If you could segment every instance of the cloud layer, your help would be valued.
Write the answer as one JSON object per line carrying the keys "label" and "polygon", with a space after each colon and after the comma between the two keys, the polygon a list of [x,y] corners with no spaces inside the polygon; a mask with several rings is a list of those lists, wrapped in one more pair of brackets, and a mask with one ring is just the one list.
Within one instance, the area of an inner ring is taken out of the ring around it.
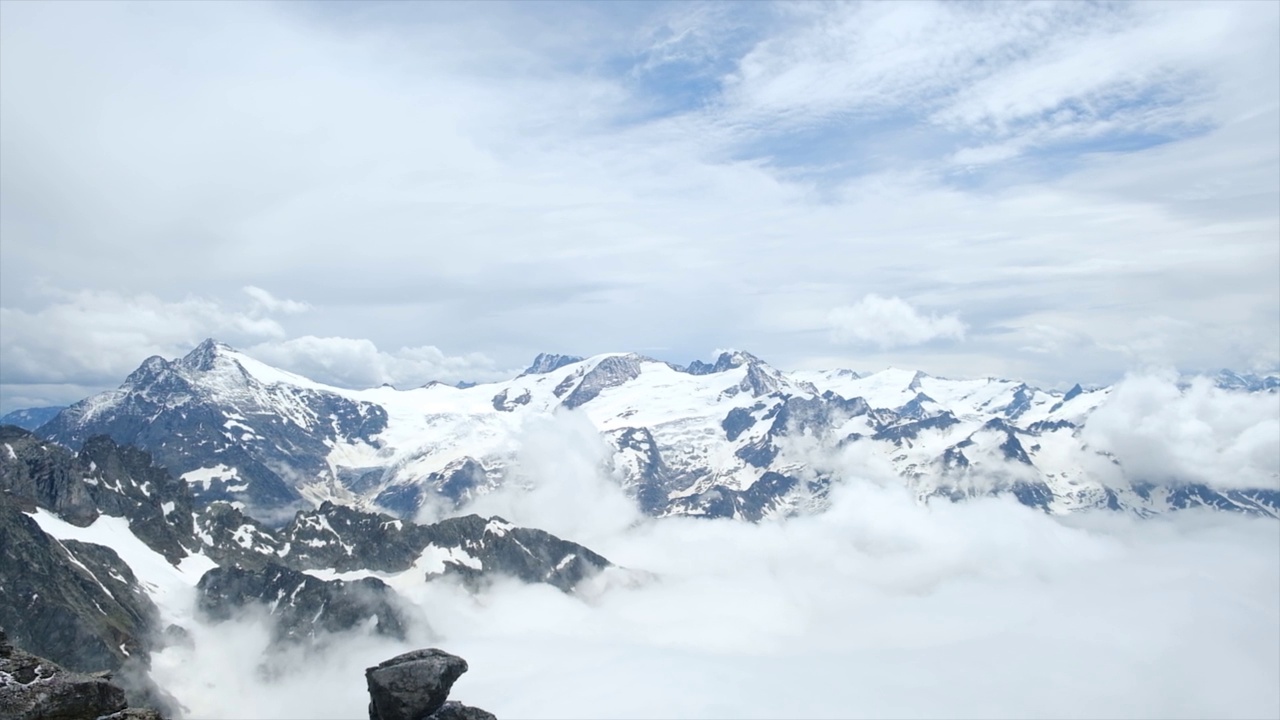
{"label": "cloud layer", "polygon": [[[611,479],[593,469],[595,453],[569,417],[531,431],[520,468],[533,490],[506,508],[517,522],[567,530],[627,569],[608,571],[569,597],[549,588],[500,581],[474,596],[448,581],[413,585],[406,595],[423,610],[434,632],[401,645],[355,636],[268,684],[255,674],[251,660],[265,642],[265,629],[253,622],[197,629],[195,651],[167,650],[154,661],[158,678],[200,717],[353,717],[366,706],[361,670],[412,645],[436,645],[466,657],[472,669],[456,686],[452,697],[508,717],[585,718],[624,717],[1260,717],[1280,711],[1280,527],[1274,521],[1190,512],[1166,519],[1144,520],[1109,514],[1056,519],[1005,498],[921,505],[899,488],[847,477],[826,514],[761,524],[681,518],[638,520]],[[538,459],[543,454],[565,454],[569,477]],[[567,492],[555,502],[531,501],[557,484]]]}
{"label": "cloud layer", "polygon": [[1096,450],[1107,452],[1119,461],[1128,480],[1162,484],[1204,483],[1216,488],[1268,488],[1280,490],[1280,398],[1268,393],[1250,394],[1220,390],[1209,378],[1194,377],[1187,388],[1180,388],[1174,373],[1130,375],[1117,385],[1110,396],[1090,416],[1082,431],[1082,438]]}

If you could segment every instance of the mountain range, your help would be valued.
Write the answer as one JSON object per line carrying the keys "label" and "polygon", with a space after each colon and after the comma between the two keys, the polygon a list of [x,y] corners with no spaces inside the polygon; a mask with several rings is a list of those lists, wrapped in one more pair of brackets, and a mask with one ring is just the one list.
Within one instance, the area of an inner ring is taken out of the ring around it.
{"label": "mountain range", "polygon": [[[474,591],[496,576],[548,585],[566,593],[610,567],[634,583],[649,578],[641,569],[623,570],[583,545],[495,517],[468,514],[468,503],[505,486],[527,487],[529,452],[550,452],[553,475],[579,451],[651,516],[697,516],[752,521],[822,510],[836,484],[864,475],[904,484],[924,500],[1006,495],[1049,514],[1101,508],[1147,515],[1196,506],[1277,517],[1280,493],[1270,488],[1225,490],[1199,483],[1124,481],[1116,458],[1090,448],[1081,429],[1115,389],[1075,387],[1059,393],[997,378],[955,380],[895,369],[864,375],[848,370],[782,372],[747,352],[731,352],[683,367],[633,354],[539,355],[527,370],[509,381],[477,385],[351,390],[314,383],[209,339],[181,359],[148,358],[120,387],[58,410],[34,430],[0,424],[0,629],[14,646],[75,673],[112,673],[132,706],[180,717],[180,704],[149,679],[149,655],[176,643],[190,645],[192,623],[228,621],[253,605],[269,616],[273,641],[262,663],[270,673],[271,652],[357,629],[402,639],[431,621],[401,594],[422,583],[450,577]],[[1280,379],[1223,372],[1213,382],[1231,392],[1280,394]]]}
{"label": "mountain range", "polygon": [[[1280,510],[1280,493],[1272,488],[1222,490],[1197,482],[1157,482],[1116,472],[1119,460],[1089,447],[1080,429],[1114,389],[1074,387],[1061,393],[998,378],[948,379],[896,368],[863,375],[848,369],[783,372],[747,352],[724,352],[712,363],[696,362],[684,367],[626,352],[592,357],[540,354],[526,371],[511,380],[462,387],[433,382],[412,390],[384,386],[360,391],[330,386],[278,369],[210,338],[179,359],[149,358],[118,387],[61,410],[36,430],[42,437],[74,449],[96,434],[146,450],[190,488],[197,506],[221,500],[269,523],[327,502],[413,520],[427,506],[454,509],[509,482],[522,483],[521,452],[537,419],[577,412],[596,429],[605,448],[599,470],[619,483],[646,513],[654,516],[687,515],[753,520],[822,508],[833,481],[874,471],[893,475],[923,499],[1005,494],[1053,514],[1100,507],[1149,514],[1199,505],[1275,516]],[[1222,372],[1214,382],[1234,392],[1280,393],[1280,378]]]}

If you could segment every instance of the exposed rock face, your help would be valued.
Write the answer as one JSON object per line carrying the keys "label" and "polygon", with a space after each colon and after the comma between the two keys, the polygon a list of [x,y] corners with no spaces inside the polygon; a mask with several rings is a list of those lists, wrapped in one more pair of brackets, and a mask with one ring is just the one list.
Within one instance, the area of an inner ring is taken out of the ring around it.
{"label": "exposed rock face", "polygon": [[349,582],[341,580],[326,581],[276,564],[271,564],[257,571],[234,567],[215,568],[204,575],[197,585],[199,608],[215,620],[228,620],[239,608],[258,603],[264,604],[275,621],[274,640],[278,642],[292,642],[317,638],[318,634],[342,632],[372,621],[378,634],[404,639],[406,622],[393,591],[380,580],[370,577]]}
{"label": "exposed rock face", "polygon": [[616,387],[638,377],[641,371],[640,356],[630,355],[607,357],[596,364],[594,368],[584,373],[581,380],[563,400],[564,407],[569,408],[578,407],[597,397],[605,389]]}
{"label": "exposed rock face", "polygon": [[118,445],[105,435],[88,439],[79,453],[74,453],[14,426],[2,426],[0,430],[0,491],[7,491],[13,500],[26,509],[43,507],[73,525],[86,527],[103,514],[129,518],[130,528],[142,541],[174,563],[199,546],[192,533],[192,498],[187,486],[153,463],[150,455],[132,447]]}
{"label": "exposed rock face", "polygon": [[542,530],[512,526],[498,517],[486,519],[476,515],[448,519],[422,528],[430,546],[458,551],[470,557],[472,561],[445,561],[445,574],[455,574],[471,580],[494,575],[508,575],[530,583],[545,583],[569,593],[583,580],[612,565],[607,559],[579,544],[563,540]]}
{"label": "exposed rock face", "polygon": [[468,669],[466,660],[438,649],[422,649],[399,655],[366,670],[366,679],[371,699],[369,707],[370,720],[493,720],[494,716],[488,712],[447,700],[448,694],[456,680]]}
{"label": "exposed rock face", "polygon": [[110,720],[161,720],[156,710],[128,709],[125,691],[113,684],[103,675],[89,675],[71,672],[48,660],[31,654],[12,646],[4,632],[0,629],[0,716],[8,720],[83,720],[95,718]]}
{"label": "exposed rock face", "polygon": [[577,356],[556,354],[552,353],[540,353],[526,370],[521,375],[526,375],[545,374],[570,364],[582,361],[584,358]]}
{"label": "exposed rock face", "polygon": [[154,628],[157,612],[151,601],[140,589],[134,574],[111,548],[72,541],[61,542],[49,536],[12,501],[8,493],[0,492],[0,623],[13,631],[13,641],[76,671],[89,672],[119,669],[127,661],[145,658],[145,640]]}

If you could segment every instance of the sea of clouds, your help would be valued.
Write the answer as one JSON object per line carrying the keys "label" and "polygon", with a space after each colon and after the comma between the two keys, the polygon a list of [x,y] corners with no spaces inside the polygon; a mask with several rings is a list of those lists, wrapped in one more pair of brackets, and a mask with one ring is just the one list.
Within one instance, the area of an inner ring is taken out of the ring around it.
{"label": "sea of clouds", "polygon": [[[471,667],[451,696],[508,718],[1051,717],[1247,718],[1280,716],[1280,522],[1200,510],[1142,519],[1111,512],[1053,517],[1008,498],[920,503],[907,489],[849,458],[823,513],[753,524],[738,521],[643,517],[602,469],[608,450],[584,417],[570,413],[533,421],[526,429],[515,483],[468,508],[580,541],[618,564],[569,595],[548,587],[499,580],[474,594],[447,580],[415,585],[405,595],[424,619],[403,643],[357,631],[334,639],[324,650],[274,656],[271,674],[261,672],[270,628],[260,617],[193,629],[195,649],[171,648],[155,656],[153,675],[198,718],[361,718],[368,712],[362,669],[413,647],[437,646],[466,658]],[[1127,462],[1148,456],[1149,468],[1212,474],[1232,465],[1272,481],[1274,435],[1258,429],[1280,413],[1275,395],[1247,399],[1197,384],[1168,395],[1172,379],[1127,379],[1085,432]]]}

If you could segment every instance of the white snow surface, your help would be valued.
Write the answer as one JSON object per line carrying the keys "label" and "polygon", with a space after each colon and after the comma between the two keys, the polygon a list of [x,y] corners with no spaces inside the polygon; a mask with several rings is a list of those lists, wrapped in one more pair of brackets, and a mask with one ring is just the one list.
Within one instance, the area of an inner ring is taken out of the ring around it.
{"label": "white snow surface", "polygon": [[214,466],[190,471],[181,476],[182,481],[192,484],[198,484],[207,488],[213,480],[230,480],[238,477],[238,469],[219,464]]}
{"label": "white snow surface", "polygon": [[131,533],[127,519],[103,515],[84,528],[69,524],[43,509],[38,509],[33,517],[44,532],[60,540],[74,540],[102,545],[112,548],[132,570],[161,613],[162,623],[192,623],[194,616],[195,585],[203,574],[216,566],[215,562],[202,554],[187,555],[176,567]]}

